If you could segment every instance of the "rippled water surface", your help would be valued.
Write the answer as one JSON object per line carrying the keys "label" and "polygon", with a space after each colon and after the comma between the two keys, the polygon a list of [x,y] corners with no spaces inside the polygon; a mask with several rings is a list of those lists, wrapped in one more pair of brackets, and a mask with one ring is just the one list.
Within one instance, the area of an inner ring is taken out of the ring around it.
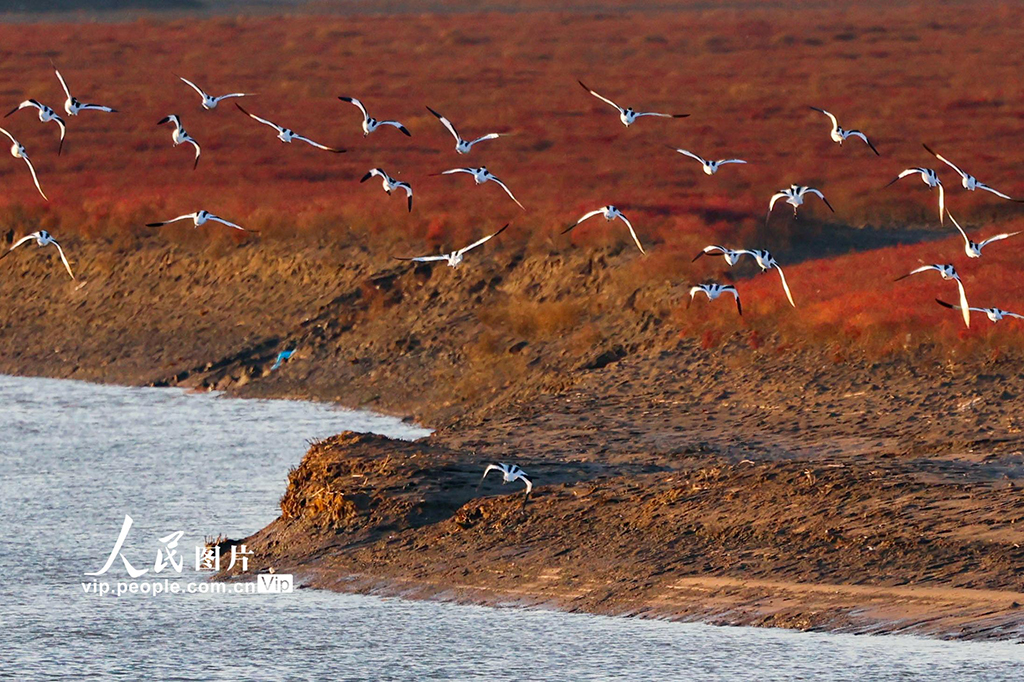
{"label": "rippled water surface", "polygon": [[[246,536],[276,517],[288,470],[300,461],[308,439],[353,429],[415,439],[427,432],[391,418],[312,403],[232,400],[165,389],[121,388],[52,380],[0,377],[0,677],[18,678],[109,676],[170,679],[510,680],[794,680],[1024,680],[1024,648],[1009,644],[944,642],[901,637],[858,637],[609,618],[535,610],[495,609],[372,598],[303,590],[288,594],[98,594],[84,591],[83,584],[174,583],[199,589],[210,586],[195,569],[195,545],[208,535]],[[133,521],[121,551],[135,569],[150,572],[133,581],[119,557],[101,577],[84,575],[102,569],[128,514]],[[170,566],[155,574],[155,556],[162,539],[179,531],[180,575]]]}

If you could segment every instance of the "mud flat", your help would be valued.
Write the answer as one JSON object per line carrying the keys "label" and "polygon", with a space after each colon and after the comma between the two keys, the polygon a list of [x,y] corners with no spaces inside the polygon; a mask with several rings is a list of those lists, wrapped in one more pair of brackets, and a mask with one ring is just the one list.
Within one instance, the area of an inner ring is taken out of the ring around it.
{"label": "mud flat", "polygon": [[[314,398],[414,417],[438,430],[427,440],[411,444],[349,433],[314,445],[291,475],[279,519],[249,539],[261,567],[295,572],[311,587],[496,604],[530,604],[601,613],[854,632],[911,632],[944,637],[1021,639],[1024,620],[1021,477],[1024,473],[1019,359],[948,363],[835,356],[834,349],[783,349],[767,341],[756,350],[737,340],[709,349],[680,334],[677,323],[684,285],[642,268],[625,249],[549,252],[537,247],[497,246],[472,269],[395,267],[358,248],[311,245],[280,249],[226,242],[211,246],[144,244],[125,251],[103,244],[82,245],[75,255],[90,266],[80,282],[65,281],[45,258],[8,259],[0,287],[7,303],[0,312],[0,371],[124,383],[216,388],[241,396]],[[489,480],[476,489],[485,462],[515,461],[532,475],[537,489],[524,507],[521,489]],[[270,369],[279,351],[297,352],[276,372]]]}

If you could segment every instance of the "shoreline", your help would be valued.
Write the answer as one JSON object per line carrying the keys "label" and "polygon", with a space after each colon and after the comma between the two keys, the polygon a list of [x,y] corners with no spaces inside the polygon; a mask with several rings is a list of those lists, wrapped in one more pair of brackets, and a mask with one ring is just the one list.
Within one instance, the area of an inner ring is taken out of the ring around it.
{"label": "shoreline", "polygon": [[[148,246],[130,254],[100,245],[79,248],[80,257],[126,264],[90,274],[85,287],[54,286],[35,259],[10,259],[4,281],[22,291],[0,315],[0,354],[0,372],[114,383],[222,390],[234,397],[313,399],[410,418],[436,431],[415,444],[347,434],[313,445],[285,494],[286,516],[249,538],[262,554],[261,565],[311,576],[311,585],[336,589],[348,575],[370,576],[359,590],[418,584],[413,593],[494,603],[511,595],[572,610],[819,630],[897,632],[911,628],[929,636],[1022,641],[1024,590],[1020,487],[1024,482],[1024,418],[1013,409],[1024,388],[1014,357],[942,363],[898,357],[836,359],[828,348],[750,348],[738,337],[711,349],[679,333],[675,315],[683,284],[638,275],[642,266],[623,248],[577,250],[557,256],[502,243],[470,271],[383,266],[354,247],[307,247],[279,256],[241,245],[215,255],[178,246]],[[490,480],[475,493],[484,465],[502,460],[521,465],[537,486],[524,512],[521,489]],[[268,370],[279,350],[295,347],[298,353],[277,371]]]}

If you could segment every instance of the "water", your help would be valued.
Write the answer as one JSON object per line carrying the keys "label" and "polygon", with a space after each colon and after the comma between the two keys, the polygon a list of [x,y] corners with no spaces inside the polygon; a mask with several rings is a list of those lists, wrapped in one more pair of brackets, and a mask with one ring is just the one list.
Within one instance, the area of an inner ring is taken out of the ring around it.
{"label": "water", "polygon": [[[98,595],[82,591],[110,553],[126,513],[134,520],[122,552],[137,569],[150,568],[150,574],[130,581],[120,560],[95,580],[115,583],[148,582],[172,573],[176,583],[209,586],[194,569],[194,545],[210,534],[241,538],[275,518],[288,470],[300,460],[309,438],[331,435],[345,429],[370,430],[398,437],[418,437],[426,433],[396,419],[301,402],[231,400],[167,389],[118,388],[63,381],[0,377],[0,675],[19,679],[104,677],[181,679],[502,680],[688,679],[693,680],[1020,680],[1024,675],[1024,647],[997,643],[954,643],[902,637],[839,636],[610,618],[536,610],[496,609],[375,598],[302,590],[289,594],[226,594]],[[151,573],[159,537],[182,530],[178,549],[185,561],[180,578],[168,567],[158,577]]]}

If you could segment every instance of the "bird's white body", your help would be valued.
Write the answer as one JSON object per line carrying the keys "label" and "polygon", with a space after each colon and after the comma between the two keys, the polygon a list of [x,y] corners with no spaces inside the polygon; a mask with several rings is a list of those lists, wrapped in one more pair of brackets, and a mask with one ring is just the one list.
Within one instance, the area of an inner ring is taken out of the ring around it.
{"label": "bird's white body", "polygon": [[979,181],[972,175],[963,170],[942,156],[931,150],[927,145],[923,145],[926,150],[938,159],[953,169],[961,178],[962,187],[969,191],[974,191],[978,189],[984,190],[1002,198],[1013,201],[1019,201]]}
{"label": "bird's white body", "polygon": [[428,106],[427,108],[444,126],[453,136],[456,141],[455,151],[460,154],[468,154],[474,145],[480,142],[493,139],[498,139],[499,133],[489,133],[473,140],[467,140],[463,139],[451,121],[432,109]]}
{"label": "bird's white body", "polygon": [[[1019,319],[1024,319],[1024,315],[1022,315],[997,308],[984,308],[970,307],[968,311],[981,313],[985,315],[991,322],[996,323],[1007,317]],[[944,307],[955,310],[962,310],[961,306],[950,304],[938,299],[935,301]]]}
{"label": "bird's white body", "polygon": [[66,133],[66,123],[51,107],[44,105],[33,99],[29,99],[22,102],[14,109],[5,116],[5,118],[19,110],[26,108],[36,108],[38,115],[39,122],[48,122],[53,121],[57,123],[60,129],[60,144],[58,150],[58,156],[61,152],[63,143]]}
{"label": "bird's white body", "polygon": [[88,110],[92,110],[101,111],[109,113],[117,113],[117,110],[110,107],[95,104],[83,103],[76,98],[72,96],[66,83],[59,71],[55,69],[56,74],[66,95],[66,100],[64,104],[64,110],[70,116],[77,116],[81,111]]}
{"label": "bird's white body", "polygon": [[577,221],[562,232],[562,234],[566,234],[580,224],[592,217],[600,215],[608,222],[618,219],[622,221],[627,227],[637,247],[642,254],[646,254],[631,223],[622,212],[613,205],[609,205],[589,212],[580,217]]}
{"label": "bird's white body", "polygon": [[33,240],[41,247],[52,245],[56,247],[59,253],[61,260],[69,275],[73,279],[75,279],[68,261],[59,243],[45,230],[41,230],[25,236],[13,243],[11,247],[2,255],[0,255],[0,259],[3,259],[21,245]]}
{"label": "bird's white body", "polygon": [[935,170],[921,167],[914,167],[903,170],[896,178],[886,185],[886,187],[909,175],[919,174],[922,181],[930,188],[938,188],[940,224],[944,221],[945,212],[944,199],[944,189],[940,179]]}
{"label": "bird's white body", "polygon": [[220,102],[226,99],[249,96],[251,93],[231,93],[219,96],[211,96],[193,82],[180,76],[179,79],[195,90],[202,98],[202,107],[207,110],[214,110]]}
{"label": "bird's white body", "polygon": [[412,207],[413,190],[409,184],[392,178],[381,168],[373,168],[364,175],[360,182],[364,182],[375,176],[381,178],[384,191],[389,195],[395,190],[400,189],[406,191],[408,202],[408,209],[411,213]]}
{"label": "bird's white body", "polygon": [[969,258],[980,258],[984,247],[993,242],[1003,240],[1021,233],[1020,231],[995,235],[978,243],[971,240],[963,229],[953,216],[947,210],[947,214],[962,236],[965,242],[964,247],[964,251]]}
{"label": "bird's white body", "polygon": [[684,149],[672,148],[677,152],[694,159],[700,162],[704,173],[709,176],[714,175],[721,166],[725,164],[746,164],[746,160],[736,159],[707,160],[696,154]]}
{"label": "bird's white body", "polygon": [[787,189],[781,190],[772,196],[770,201],[766,223],[767,224],[775,204],[781,199],[785,199],[785,203],[789,204],[793,207],[794,217],[797,213],[797,208],[804,203],[804,197],[808,194],[812,194],[818,196],[830,209],[834,213],[833,209],[821,191],[807,186],[799,186],[794,184]]}
{"label": "bird's white body", "polygon": [[619,118],[623,125],[628,128],[640,117],[651,116],[665,118],[685,118],[689,114],[668,114],[653,112],[642,112],[634,110],[632,107],[623,107],[594,91],[580,81],[577,82],[593,96],[615,108],[619,113]]}
{"label": "bird's white body", "polygon": [[752,256],[755,260],[763,272],[774,269],[778,272],[787,298],[793,307],[796,307],[792,295],[784,273],[782,269],[769,251],[765,250],[744,250],[742,253]]}
{"label": "bird's white body", "polygon": [[706,255],[722,255],[727,265],[732,266],[736,264],[742,256],[750,252],[743,250],[737,250],[729,249],[725,247],[717,245],[709,245],[696,255],[692,262]]}
{"label": "bird's white body", "polygon": [[187,142],[195,147],[195,152],[194,169],[196,168],[201,154],[201,148],[197,141],[188,134],[177,115],[172,114],[159,121],[158,125],[170,122],[174,124],[174,129],[172,133],[172,142],[175,147]]}
{"label": "bird's white body", "polygon": [[381,126],[388,126],[395,127],[407,136],[411,137],[411,133],[407,129],[401,122],[393,120],[379,120],[374,118],[369,115],[365,107],[360,100],[349,97],[341,96],[337,99],[350,103],[359,108],[363,116],[361,124],[364,137],[368,135]]}
{"label": "bird's white body", "polygon": [[689,292],[690,299],[687,308],[692,302],[696,293],[704,293],[707,297],[709,301],[713,301],[723,294],[728,293],[733,295],[736,302],[738,313],[742,316],[742,311],[740,299],[737,289],[731,285],[722,285],[715,283],[707,283],[690,287]]}
{"label": "bird's white body", "polygon": [[491,470],[496,470],[502,473],[502,485],[519,480],[523,481],[526,487],[526,496],[528,497],[532,490],[533,485],[525,472],[519,466],[502,463],[498,464],[489,464],[485,469],[481,482],[481,484]]}
{"label": "bird's white body", "polygon": [[496,232],[481,239],[461,249],[445,254],[430,256],[407,258],[398,257],[399,260],[403,260],[417,262],[436,262],[445,261],[449,267],[456,268],[463,262],[465,254],[476,247],[480,246],[504,231],[510,225],[506,224]]}
{"label": "bird's white body", "polygon": [[810,108],[828,116],[832,123],[830,134],[831,139],[838,144],[842,145],[845,140],[852,136],[862,139],[871,149],[876,155],[880,154],[864,133],[858,130],[846,130],[839,125],[836,117],[826,110],[815,107]]}
{"label": "bird's white body", "polygon": [[42,197],[48,201],[48,199],[41,189],[39,181],[33,166],[24,146],[11,135],[7,130],[0,128],[0,132],[11,140],[12,144],[10,148],[10,152],[14,158],[21,159],[25,161],[29,169],[36,187]]}
{"label": "bird's white body", "polygon": [[952,280],[956,281],[958,287],[960,302],[960,307],[965,324],[968,328],[970,325],[970,309],[963,284],[953,264],[933,264],[920,267],[896,279],[898,281],[917,274],[933,270],[938,272],[944,280]]}
{"label": "bird's white body", "polygon": [[481,185],[489,181],[496,182],[521,209],[525,210],[525,207],[519,202],[505,183],[496,176],[489,172],[486,167],[482,166],[478,168],[456,168],[443,171],[440,175],[447,175],[459,173],[466,173],[472,175],[476,185]]}
{"label": "bird's white body", "polygon": [[344,153],[345,149],[333,148],[314,141],[307,137],[297,134],[292,130],[250,113],[247,111],[236,102],[235,105],[241,112],[253,119],[276,130],[278,139],[285,143],[290,143],[296,139],[307,143],[317,148],[335,153]]}
{"label": "bird's white body", "polygon": [[209,221],[217,222],[241,231],[252,231],[235,224],[205,210],[200,210],[193,213],[181,215],[170,220],[147,224],[148,227],[158,227],[179,221],[189,219],[193,221],[194,229],[203,225]]}

